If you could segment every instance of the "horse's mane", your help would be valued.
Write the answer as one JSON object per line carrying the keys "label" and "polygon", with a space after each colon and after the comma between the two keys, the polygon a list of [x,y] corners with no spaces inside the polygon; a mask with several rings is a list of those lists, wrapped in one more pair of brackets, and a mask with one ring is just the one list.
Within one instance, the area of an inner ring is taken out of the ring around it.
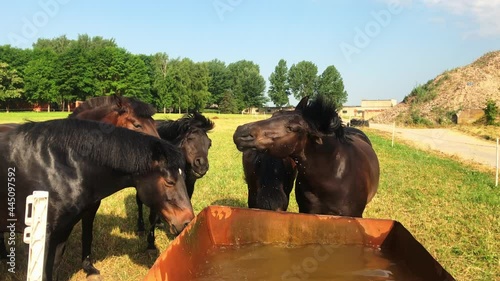
{"label": "horse's mane", "polygon": [[[174,146],[160,139],[124,128],[111,126],[94,121],[75,119],[61,119],[42,122],[29,122],[22,125],[12,132],[33,147],[39,146],[49,150],[58,151],[62,153],[76,152],[83,158],[91,161],[96,164],[108,167],[122,172],[142,174],[152,169],[152,161],[164,159],[168,168],[179,167],[184,167],[184,158],[179,150]],[[23,142],[14,142],[14,146]]]}
{"label": "horse's mane", "polygon": [[214,123],[208,118],[197,112],[192,113],[184,115],[183,117],[177,120],[169,120],[159,121],[157,124],[157,129],[158,133],[162,139],[169,141],[173,143],[179,143],[189,131],[196,130],[202,130],[206,133],[214,128]]}
{"label": "horse's mane", "polygon": [[95,97],[88,99],[77,107],[68,117],[73,118],[79,114],[85,111],[105,108],[109,108],[109,112],[116,111],[120,114],[124,113],[126,111],[126,107],[130,107],[136,116],[144,118],[148,118],[154,115],[156,112],[155,108],[151,105],[141,101],[135,98],[112,95],[110,96],[105,96]]}
{"label": "horse's mane", "polygon": [[341,140],[345,139],[344,127],[341,119],[337,112],[337,105],[333,102],[329,100],[322,95],[318,95],[313,99],[308,101],[308,103],[305,107],[301,109],[302,115],[313,131],[326,135],[334,135]]}

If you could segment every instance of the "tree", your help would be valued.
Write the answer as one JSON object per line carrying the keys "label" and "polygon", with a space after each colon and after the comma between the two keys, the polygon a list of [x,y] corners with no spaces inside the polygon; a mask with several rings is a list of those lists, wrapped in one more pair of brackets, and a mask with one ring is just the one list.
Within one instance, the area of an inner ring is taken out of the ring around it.
{"label": "tree", "polygon": [[347,92],[345,91],[343,81],[340,74],[334,65],[330,65],[332,66],[328,66],[318,78],[317,83],[317,93],[321,94],[331,101],[338,105],[341,105],[347,101]]}
{"label": "tree", "polygon": [[177,59],[171,60],[170,66],[167,70],[167,76],[166,80],[168,92],[172,97],[172,106],[177,108],[179,113],[181,113],[182,109],[189,109],[191,80],[190,70],[191,72],[193,62],[189,59],[185,58],[181,60]]}
{"label": "tree", "polygon": [[125,62],[125,71],[124,76],[122,79],[125,86],[123,90],[123,96],[128,97],[134,97],[139,99],[147,103],[152,103],[152,96],[150,90],[150,78],[148,74],[148,69],[145,64],[138,56],[128,53],[127,52]]}
{"label": "tree", "polygon": [[313,96],[315,92],[315,87],[317,72],[318,72],[317,67],[314,63],[307,61],[302,61],[297,64],[292,65],[289,71],[288,82],[292,93],[297,100],[301,100],[304,96]]}
{"label": "tree", "polygon": [[15,69],[20,77],[24,79],[24,70],[28,63],[28,62],[32,60],[33,51],[30,49],[26,49],[14,48],[9,45],[0,46],[0,61],[8,64],[10,69]]}
{"label": "tree", "polygon": [[209,102],[211,95],[208,90],[210,78],[209,73],[208,67],[207,63],[197,63],[192,65],[191,71],[190,102],[190,108],[196,111],[200,112],[206,107]]}
{"label": "tree", "polygon": [[231,89],[239,111],[245,108],[262,106],[267,100],[264,95],[265,85],[265,79],[260,74],[259,66],[251,61],[242,60],[228,65],[230,89]]}
{"label": "tree", "polygon": [[[27,64],[25,71],[25,89],[26,93],[25,96],[28,101],[32,103],[53,103],[58,101],[59,94],[59,90],[56,84],[56,78],[55,80],[57,55],[52,49],[44,49],[42,50],[35,50],[34,55],[34,59]],[[48,110],[50,110],[49,106]]]}
{"label": "tree", "polygon": [[495,121],[497,116],[498,116],[499,110],[498,106],[497,106],[495,101],[490,99],[490,100],[487,101],[486,106],[483,110],[485,114],[486,122],[487,125],[495,125]]}
{"label": "tree", "polygon": [[222,99],[219,105],[219,109],[221,113],[234,113],[232,114],[239,113],[236,101],[231,90],[226,90],[223,95]]}
{"label": "tree", "polygon": [[163,108],[163,112],[166,113],[166,108],[171,108],[173,100],[172,95],[169,93],[167,85],[167,70],[171,67],[169,59],[167,53],[157,53],[152,56],[151,63],[151,68],[152,91],[156,96],[156,103],[159,107]]}
{"label": "tree", "polygon": [[270,85],[268,92],[269,97],[276,106],[281,107],[285,105],[289,104],[289,100],[288,96],[290,93],[289,86],[287,81],[288,79],[288,70],[285,59],[281,59],[276,67],[274,72],[270,75],[269,79]]}
{"label": "tree", "polygon": [[89,50],[85,48],[85,44],[81,44],[73,40],[68,47],[61,53],[57,55],[57,63],[55,67],[56,73],[55,79],[59,90],[59,101],[61,105],[61,109],[64,110],[65,104],[78,100],[84,100],[89,96],[93,96],[97,89],[92,63],[89,58]]}
{"label": "tree", "polygon": [[208,86],[208,91],[211,93],[210,104],[215,104],[220,105],[224,95],[230,87],[229,72],[227,68],[225,63],[219,60],[215,59],[208,62],[207,65],[209,73],[210,78]]}
{"label": "tree", "polygon": [[17,98],[20,98],[24,90],[23,89],[24,83],[22,78],[18,74],[16,70],[11,69],[7,63],[0,62],[0,101],[6,101],[6,111],[9,112],[9,100]]}

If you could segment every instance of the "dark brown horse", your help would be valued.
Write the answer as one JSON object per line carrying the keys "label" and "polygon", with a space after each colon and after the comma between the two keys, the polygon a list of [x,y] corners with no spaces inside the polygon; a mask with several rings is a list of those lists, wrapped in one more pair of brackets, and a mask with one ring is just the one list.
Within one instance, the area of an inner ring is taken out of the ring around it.
{"label": "dark brown horse", "polygon": [[[196,181],[207,173],[209,168],[208,153],[211,146],[212,142],[207,133],[214,128],[214,123],[208,118],[197,112],[183,116],[177,120],[167,120],[157,122],[157,130],[161,138],[180,148],[185,158],[186,164],[184,170],[186,177],[186,186],[189,198],[191,198],[193,194]],[[156,211],[151,210],[149,218],[150,226],[147,237],[148,245],[147,250],[156,251],[155,242],[155,227],[158,217]],[[136,196],[138,208],[138,218],[137,225],[139,234],[145,232],[143,216],[143,207],[140,198]]]}
{"label": "dark brown horse", "polygon": [[[121,97],[113,95],[109,96],[95,97],[87,100],[76,108],[68,117],[78,119],[93,120],[105,123],[143,133],[159,138],[154,119],[152,117],[157,111],[150,105],[134,98]],[[96,214],[100,206],[101,201],[96,201],[95,204],[90,205],[84,213],[82,217],[82,267],[88,276],[100,274],[99,270],[94,267],[92,258],[93,224]],[[172,230],[176,232],[179,230]]]}
{"label": "dark brown horse", "polygon": [[[50,191],[47,225],[47,246],[44,261],[45,265],[44,280],[57,279],[57,268],[61,261],[67,240],[74,226],[82,217],[85,211],[95,203],[123,188],[133,186],[137,188],[140,198],[147,205],[159,210],[164,218],[180,232],[195,216],[186,189],[182,169],[185,165],[183,156],[178,148],[158,138],[93,121],[70,119],[64,119],[37,123],[26,123],[12,130],[0,134],[0,170],[11,171],[16,174],[0,173],[0,182],[10,182],[15,189],[16,210],[8,209],[7,199],[0,202],[0,231],[4,232],[8,230],[7,217],[17,219],[16,232],[22,232],[25,227],[24,222],[26,197],[36,190]],[[0,198],[7,198],[8,188],[6,184],[0,190]],[[15,177],[15,182],[8,179]]]}
{"label": "dark brown horse", "polygon": [[276,158],[264,152],[260,152],[255,150],[245,150],[242,157],[245,179],[248,189],[248,207],[268,210],[281,211],[286,211],[289,203],[289,195],[292,190],[296,175],[296,165],[293,159],[289,157],[283,158]]}
{"label": "dark brown horse", "polygon": [[376,193],[379,182],[379,164],[377,156],[369,142],[359,133],[346,133],[341,120],[336,111],[336,105],[329,103],[323,96],[318,96],[315,100],[309,101],[307,97],[301,100],[294,111],[282,111],[268,119],[239,126],[232,137],[239,151],[251,149],[262,151],[279,158],[292,157],[297,163],[298,172],[295,187],[296,197],[300,212],[361,217],[366,206]]}

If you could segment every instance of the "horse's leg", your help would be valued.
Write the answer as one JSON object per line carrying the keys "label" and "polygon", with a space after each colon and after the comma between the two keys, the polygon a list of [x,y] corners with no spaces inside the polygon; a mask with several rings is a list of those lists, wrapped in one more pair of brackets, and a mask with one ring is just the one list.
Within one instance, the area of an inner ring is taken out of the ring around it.
{"label": "horse's leg", "polygon": [[7,253],[5,244],[4,239],[4,232],[0,232],[0,260],[3,259],[7,259]]}
{"label": "horse's leg", "polygon": [[138,193],[136,191],[136,201],[138,208],[137,230],[137,234],[142,236],[144,234],[145,230],[143,216],[143,204],[139,197]]}
{"label": "horse's leg", "polygon": [[196,180],[196,178],[193,178],[195,177],[190,174],[192,173],[187,173],[186,179],[185,182],[187,191],[189,198],[190,199],[191,199],[194,192],[194,187]]}
{"label": "horse's leg", "polygon": [[85,210],[82,215],[82,267],[87,276],[95,275],[99,275],[100,271],[94,267],[93,262],[91,255],[93,236],[93,223],[98,209],[100,205],[101,201],[98,201]]}
{"label": "horse's leg", "polygon": [[[51,233],[53,234],[48,233],[46,237],[48,240],[46,255],[45,269],[44,276],[46,281],[58,280],[58,271],[65,249],[66,242],[71,232],[72,227],[67,230],[56,233],[58,234]],[[52,277],[55,276],[55,278]]]}
{"label": "horse's leg", "polygon": [[155,245],[155,228],[159,217],[156,210],[152,208],[150,208],[149,223],[150,221],[150,229],[147,236],[147,240],[148,244],[147,249],[148,252],[156,252],[157,250],[156,246]]}

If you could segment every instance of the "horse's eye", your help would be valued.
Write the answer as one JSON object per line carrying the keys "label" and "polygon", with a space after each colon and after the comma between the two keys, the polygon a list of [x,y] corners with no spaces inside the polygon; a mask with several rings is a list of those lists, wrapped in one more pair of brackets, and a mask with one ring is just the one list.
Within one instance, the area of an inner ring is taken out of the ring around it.
{"label": "horse's eye", "polygon": [[138,123],[134,123],[133,126],[136,128],[142,128],[142,125]]}
{"label": "horse's eye", "polygon": [[168,180],[166,181],[167,185],[167,186],[171,187],[175,185],[175,182],[170,180]]}
{"label": "horse's eye", "polygon": [[287,126],[286,129],[287,132],[289,133],[294,131],[292,127],[291,126]]}

